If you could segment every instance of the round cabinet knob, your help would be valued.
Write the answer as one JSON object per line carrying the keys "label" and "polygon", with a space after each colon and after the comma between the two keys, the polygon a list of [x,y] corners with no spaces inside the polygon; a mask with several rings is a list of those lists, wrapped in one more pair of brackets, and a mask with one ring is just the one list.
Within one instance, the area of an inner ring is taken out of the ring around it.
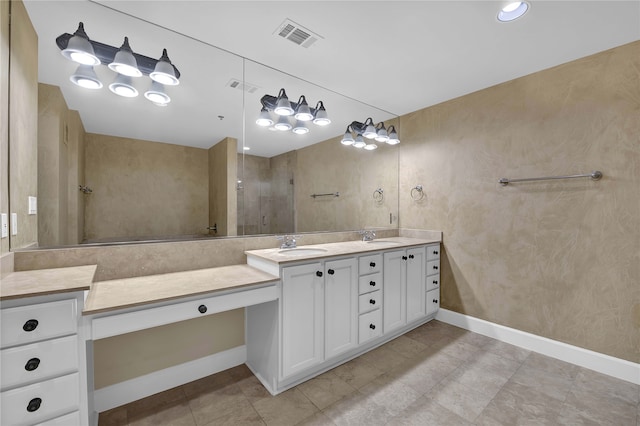
{"label": "round cabinet knob", "polygon": [[436,250],[434,250],[433,253],[434,255],[438,255],[440,253]]}
{"label": "round cabinet knob", "polygon": [[198,311],[202,314],[206,313],[207,311],[207,307],[205,305],[201,305],[198,307]]}
{"label": "round cabinet knob", "polygon": [[30,400],[27,407],[27,411],[29,412],[33,412],[37,411],[40,407],[42,402],[42,399],[40,398],[34,398]]}
{"label": "round cabinet knob", "polygon": [[39,323],[38,320],[34,319],[28,319],[23,326],[23,330],[27,332],[29,332],[34,331],[37,327]]}
{"label": "round cabinet knob", "polygon": [[375,305],[376,301],[374,299],[370,299],[370,304]]}
{"label": "round cabinet knob", "polygon": [[28,360],[24,367],[26,371],[32,371],[38,368],[38,367],[40,363],[40,359],[38,358],[32,358]]}
{"label": "round cabinet knob", "polygon": [[414,257],[416,256],[412,255],[407,256],[410,258],[408,259],[414,259]]}
{"label": "round cabinet knob", "polygon": [[438,285],[438,281],[436,280],[434,280],[433,283],[434,285]]}
{"label": "round cabinet knob", "polygon": [[438,270],[438,266],[433,266],[434,271],[435,270]]}
{"label": "round cabinet knob", "polygon": [[334,275],[335,271],[332,269],[328,269],[328,271],[327,271],[329,275]]}
{"label": "round cabinet knob", "polygon": [[438,300],[437,299],[433,299],[433,303],[438,303]]}
{"label": "round cabinet knob", "polygon": [[375,330],[376,326],[374,324],[370,324],[369,328],[373,330]]}
{"label": "round cabinet knob", "polygon": [[375,267],[376,265],[376,263],[374,262],[370,262],[370,267]]}
{"label": "round cabinet knob", "polygon": [[402,256],[402,260],[407,260],[407,257],[406,256]]}
{"label": "round cabinet knob", "polygon": [[316,274],[317,277],[322,277],[323,275],[324,274],[320,271],[317,271]]}
{"label": "round cabinet knob", "polygon": [[376,282],[374,281],[370,281],[370,286],[376,286]]}

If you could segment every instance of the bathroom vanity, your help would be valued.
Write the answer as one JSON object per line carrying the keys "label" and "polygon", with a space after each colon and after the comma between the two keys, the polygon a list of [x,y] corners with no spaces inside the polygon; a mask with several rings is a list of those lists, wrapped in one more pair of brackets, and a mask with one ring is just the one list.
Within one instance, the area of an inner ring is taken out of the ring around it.
{"label": "bathroom vanity", "polygon": [[[230,366],[246,363],[269,391],[276,394],[364,353],[433,318],[439,306],[439,240],[397,237],[370,241],[354,241],[281,249],[249,250],[246,264],[98,282],[93,282],[96,265],[16,272],[3,279],[0,296],[2,381],[1,386],[2,424],[39,424],[48,425],[97,424],[97,411],[112,408],[93,387],[93,341],[113,336],[239,308],[246,308],[245,352],[230,361]],[[182,373],[178,380],[195,380],[212,373],[195,370],[187,378]],[[148,396],[164,389],[143,389]],[[132,402],[124,395],[117,403]]]}

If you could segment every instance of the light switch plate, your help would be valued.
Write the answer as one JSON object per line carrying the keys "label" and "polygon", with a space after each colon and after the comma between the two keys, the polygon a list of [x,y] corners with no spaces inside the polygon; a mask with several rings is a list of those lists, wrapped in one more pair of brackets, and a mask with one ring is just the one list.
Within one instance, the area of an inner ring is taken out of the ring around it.
{"label": "light switch plate", "polygon": [[8,216],[5,212],[1,214],[1,219],[0,230],[1,234],[0,238],[4,238],[8,237]]}
{"label": "light switch plate", "polygon": [[33,215],[37,214],[37,197],[32,196],[28,196],[28,213],[29,215]]}
{"label": "light switch plate", "polygon": [[17,213],[11,213],[11,235],[15,236],[18,232],[18,224]]}

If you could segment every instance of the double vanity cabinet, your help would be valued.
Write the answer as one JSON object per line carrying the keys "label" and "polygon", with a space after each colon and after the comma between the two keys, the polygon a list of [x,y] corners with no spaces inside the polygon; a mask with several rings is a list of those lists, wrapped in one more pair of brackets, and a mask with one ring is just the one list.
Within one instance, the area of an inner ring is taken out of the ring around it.
{"label": "double vanity cabinet", "polygon": [[369,242],[336,243],[301,247],[299,257],[294,250],[265,249],[246,252],[249,265],[281,277],[279,301],[247,308],[247,365],[270,392],[276,394],[376,347],[433,318],[439,306],[439,260],[440,244],[405,238],[393,238]]}

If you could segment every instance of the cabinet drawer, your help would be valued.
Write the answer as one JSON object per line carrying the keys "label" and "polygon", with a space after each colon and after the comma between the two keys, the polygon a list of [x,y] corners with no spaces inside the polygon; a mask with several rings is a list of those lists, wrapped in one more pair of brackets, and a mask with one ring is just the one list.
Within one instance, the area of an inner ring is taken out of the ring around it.
{"label": "cabinet drawer", "polygon": [[77,312],[76,299],[66,300],[18,307],[1,310],[1,346],[6,347],[77,333]]}
{"label": "cabinet drawer", "polygon": [[438,260],[427,261],[426,275],[429,276],[435,274],[439,274],[439,265],[440,261]]}
{"label": "cabinet drawer", "polygon": [[381,304],[381,292],[379,291],[369,293],[365,294],[359,296],[359,313],[361,314],[380,308]]}
{"label": "cabinet drawer", "polygon": [[17,425],[32,424],[48,420],[79,409],[79,376],[77,372],[69,375],[0,393],[2,411],[0,423],[4,425]]}
{"label": "cabinet drawer", "polygon": [[382,273],[376,273],[369,275],[363,276],[359,278],[359,294],[362,294],[380,289],[382,282]]}
{"label": "cabinet drawer", "polygon": [[440,285],[440,277],[439,273],[437,274],[428,276],[426,279],[426,289],[427,291],[435,289],[439,289]]}
{"label": "cabinet drawer", "polygon": [[51,378],[57,376],[74,372],[78,370],[78,345],[76,335],[11,348],[0,351],[0,364],[2,379],[2,389],[18,386],[24,384]]}
{"label": "cabinet drawer", "polygon": [[374,273],[382,271],[382,254],[373,254],[375,255],[361,256],[359,259],[359,274],[361,275]]}
{"label": "cabinet drawer", "polygon": [[78,410],[69,414],[46,421],[42,423],[39,423],[35,426],[73,426],[81,424],[80,419],[80,414]]}
{"label": "cabinet drawer", "polygon": [[440,303],[440,294],[439,289],[434,289],[436,290],[431,290],[426,292],[426,314],[429,315],[434,314],[438,311]]}
{"label": "cabinet drawer", "polygon": [[359,344],[363,344],[362,343],[379,336],[382,334],[382,319],[381,310],[379,309],[364,314],[359,316]]}
{"label": "cabinet drawer", "polygon": [[440,245],[432,245],[427,247],[427,261],[439,259],[440,257]]}

